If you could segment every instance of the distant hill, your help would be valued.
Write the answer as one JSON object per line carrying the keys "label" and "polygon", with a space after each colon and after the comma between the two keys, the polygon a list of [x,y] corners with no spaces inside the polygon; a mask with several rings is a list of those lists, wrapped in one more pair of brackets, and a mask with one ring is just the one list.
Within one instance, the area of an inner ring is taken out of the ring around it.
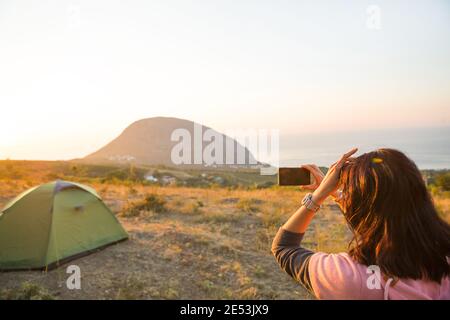
{"label": "distant hill", "polygon": [[[191,151],[191,159],[194,159],[193,153],[194,127],[194,122],[188,120],[165,117],[155,117],[137,121],[124,130],[122,134],[99,150],[82,159],[86,162],[95,163],[131,163],[139,165],[174,165],[171,159],[172,148],[180,142],[171,140],[172,132],[177,129],[184,129],[188,130],[192,138]],[[251,166],[256,160],[247,148],[245,148],[246,160],[244,164],[239,166]],[[225,135],[213,130],[217,134],[222,135],[225,149],[225,139],[232,139]],[[238,142],[232,140],[236,147],[244,148]],[[211,128],[202,125],[203,132]],[[207,145],[212,142],[203,142],[203,148]]]}

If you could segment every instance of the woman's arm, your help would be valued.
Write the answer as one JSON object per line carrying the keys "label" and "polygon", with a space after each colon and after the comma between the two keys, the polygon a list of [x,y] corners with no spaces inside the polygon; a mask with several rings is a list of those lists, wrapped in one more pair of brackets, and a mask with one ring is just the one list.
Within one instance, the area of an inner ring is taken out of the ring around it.
{"label": "woman's arm", "polygon": [[275,237],[272,244],[272,252],[281,269],[311,292],[313,292],[308,271],[309,259],[315,252],[302,247],[301,244],[304,234],[294,233],[280,228]]}
{"label": "woman's arm", "polygon": [[[301,244],[304,234],[314,216],[315,212],[302,205],[279,230],[272,244],[272,252],[281,268],[297,281],[304,285],[309,291],[313,292],[309,278],[308,269],[309,259],[314,253],[313,251],[303,248]],[[314,169],[310,166],[307,167],[313,174],[318,185],[312,195],[312,201],[317,205],[321,205],[327,197],[337,192],[340,171],[344,165],[358,149],[354,149],[347,153],[335,164],[331,166],[323,180],[321,176],[317,176],[317,171],[314,175]]]}
{"label": "woman's arm", "polygon": [[[336,163],[332,165],[323,179],[313,193],[312,200],[316,205],[320,206],[325,200],[329,196],[337,193],[340,174],[340,172],[343,166],[352,159],[351,156],[358,151],[355,148],[342,156]],[[282,228],[288,231],[296,233],[304,233],[309,225],[315,213],[309,210],[305,206],[301,206],[289,219],[283,226]]]}
{"label": "woman's arm", "polygon": [[[308,209],[304,206],[301,206],[287,222],[279,230],[272,243],[272,252],[281,268],[289,275],[304,286],[308,290],[313,293],[312,287],[310,282],[308,270],[309,260],[314,253],[314,252],[303,247],[301,244],[304,234],[312,219],[315,212]],[[323,201],[313,194],[312,201],[318,205],[320,205]]]}

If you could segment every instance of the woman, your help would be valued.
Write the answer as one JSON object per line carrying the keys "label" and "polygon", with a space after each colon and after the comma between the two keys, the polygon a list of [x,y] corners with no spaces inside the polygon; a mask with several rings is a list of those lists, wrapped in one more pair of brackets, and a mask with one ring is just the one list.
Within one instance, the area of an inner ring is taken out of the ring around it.
{"label": "woman", "polygon": [[[314,191],[304,198],[301,206],[279,230],[273,242],[272,251],[282,269],[312,292],[317,298],[324,299],[450,299],[450,226],[439,217],[420,173],[415,164],[401,152],[391,149],[381,149],[354,158],[357,149],[353,149],[332,165],[325,177],[315,165],[304,166],[315,177],[315,183],[304,187]],[[307,228],[320,206],[329,196],[333,197],[341,209],[353,235],[348,252],[336,254],[316,253],[302,247],[301,242]]]}

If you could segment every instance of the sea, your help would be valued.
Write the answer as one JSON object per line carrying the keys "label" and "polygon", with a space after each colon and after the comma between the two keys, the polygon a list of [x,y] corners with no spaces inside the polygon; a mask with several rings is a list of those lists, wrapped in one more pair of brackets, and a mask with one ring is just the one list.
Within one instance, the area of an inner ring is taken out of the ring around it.
{"label": "sea", "polygon": [[280,134],[280,166],[294,167],[303,164],[313,163],[319,166],[328,166],[333,163],[344,153],[354,147],[359,147],[359,154],[381,148],[394,148],[403,152],[416,163],[420,169],[450,169],[450,126],[448,127],[422,128],[406,129],[394,129],[372,130],[353,132],[323,133],[288,135]]}

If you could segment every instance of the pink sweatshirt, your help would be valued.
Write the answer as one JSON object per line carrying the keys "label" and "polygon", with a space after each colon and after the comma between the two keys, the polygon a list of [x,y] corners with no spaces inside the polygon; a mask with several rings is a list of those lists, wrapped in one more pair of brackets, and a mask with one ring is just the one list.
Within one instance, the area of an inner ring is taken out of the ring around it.
{"label": "pink sweatshirt", "polygon": [[330,254],[320,252],[316,253],[301,246],[301,242],[304,234],[293,233],[280,228],[272,244],[272,252],[281,268],[292,277],[315,295],[318,299],[356,299],[360,300],[405,299],[417,300],[422,299],[433,299],[450,300],[450,278],[445,276],[440,283],[424,280],[402,279],[385,279],[376,266],[369,267],[358,263],[346,253]]}
{"label": "pink sweatshirt", "polygon": [[450,300],[450,281],[449,277],[444,278],[440,284],[432,281],[405,279],[400,279],[396,282],[383,279],[382,274],[379,288],[373,285],[368,285],[368,279],[371,284],[376,276],[373,270],[368,270],[367,266],[357,263],[346,253],[333,254],[315,253],[310,257],[308,269],[311,286],[316,296],[320,299],[357,299],[376,300],[385,299],[400,300],[411,299],[416,300],[421,299],[446,300]]}

